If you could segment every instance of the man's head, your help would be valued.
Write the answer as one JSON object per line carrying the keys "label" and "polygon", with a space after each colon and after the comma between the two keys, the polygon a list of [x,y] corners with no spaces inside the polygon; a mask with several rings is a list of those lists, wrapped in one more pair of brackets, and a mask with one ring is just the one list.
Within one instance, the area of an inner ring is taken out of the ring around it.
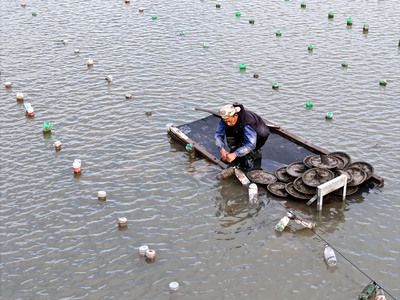
{"label": "man's head", "polygon": [[219,113],[221,117],[228,126],[233,126],[237,123],[238,117],[238,112],[240,111],[240,107],[236,107],[231,104],[230,104],[222,106],[219,110]]}

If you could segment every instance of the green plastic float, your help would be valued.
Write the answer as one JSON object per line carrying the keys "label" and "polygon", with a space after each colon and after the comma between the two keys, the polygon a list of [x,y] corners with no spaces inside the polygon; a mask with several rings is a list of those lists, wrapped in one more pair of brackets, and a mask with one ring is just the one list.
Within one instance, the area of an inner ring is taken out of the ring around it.
{"label": "green plastic float", "polygon": [[333,119],[333,112],[326,112],[325,117],[325,118],[329,120],[332,119]]}
{"label": "green plastic float", "polygon": [[313,102],[309,100],[310,101],[306,101],[305,106],[308,110],[309,109],[313,108]]}

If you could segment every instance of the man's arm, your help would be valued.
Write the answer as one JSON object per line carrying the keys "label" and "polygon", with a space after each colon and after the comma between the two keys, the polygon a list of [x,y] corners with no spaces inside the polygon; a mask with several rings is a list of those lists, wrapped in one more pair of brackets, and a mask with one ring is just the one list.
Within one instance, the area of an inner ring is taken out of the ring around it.
{"label": "man's arm", "polygon": [[246,155],[252,151],[256,148],[257,137],[257,133],[256,132],[250,125],[246,125],[244,128],[244,135],[243,146],[242,146],[235,150],[235,152],[236,156],[241,157]]}
{"label": "man's arm", "polygon": [[226,126],[224,122],[221,120],[218,124],[215,134],[215,143],[219,150],[220,150],[225,147],[225,130]]}

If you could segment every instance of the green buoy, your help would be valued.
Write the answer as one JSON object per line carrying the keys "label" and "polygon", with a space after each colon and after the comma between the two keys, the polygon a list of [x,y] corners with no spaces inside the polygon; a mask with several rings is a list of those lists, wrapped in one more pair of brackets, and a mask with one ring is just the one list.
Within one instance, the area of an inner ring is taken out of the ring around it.
{"label": "green buoy", "polygon": [[209,47],[208,43],[204,42],[203,44],[203,48],[208,49],[206,48],[210,48]]}
{"label": "green buoy", "polygon": [[32,12],[32,16],[36,17],[37,15],[37,13],[36,12]]}
{"label": "green buoy", "polygon": [[314,45],[310,43],[307,45],[307,49],[310,51],[313,51],[314,49]]}
{"label": "green buoy", "polygon": [[379,85],[384,86],[388,85],[387,84],[387,80],[383,79],[382,78],[379,82]]}
{"label": "green buoy", "polygon": [[368,23],[364,23],[363,26],[363,33],[368,33],[369,29],[369,24]]}
{"label": "green buoy", "polygon": [[249,22],[249,24],[254,24],[255,22],[255,20],[254,19],[250,19]]}
{"label": "green buoy", "polygon": [[301,8],[306,8],[306,4],[303,0],[300,5]]}
{"label": "green buoy", "polygon": [[236,17],[240,17],[241,16],[241,12],[240,11],[236,11],[235,14]]}
{"label": "green buoy", "polygon": [[185,149],[188,153],[189,152],[193,151],[193,145],[189,143],[187,145],[186,143]]}
{"label": "green buoy", "polygon": [[52,128],[52,125],[50,121],[45,121],[43,124],[43,133],[50,133]]}
{"label": "green buoy", "polygon": [[242,71],[246,70],[247,66],[247,65],[242,63],[242,64],[239,65],[239,69]]}
{"label": "green buoy", "polygon": [[347,68],[348,67],[348,63],[346,62],[342,62],[341,65],[343,68]]}
{"label": "green buoy", "polygon": [[333,119],[333,112],[326,112],[325,117],[325,118],[331,120],[329,119]]}
{"label": "green buoy", "polygon": [[280,31],[278,31],[275,33],[276,37],[281,37],[282,36],[282,32]]}
{"label": "green buoy", "polygon": [[328,15],[328,19],[333,19],[334,17],[334,13],[333,12],[329,12]]}
{"label": "green buoy", "polygon": [[154,15],[152,16],[151,17],[152,20],[157,20],[159,18],[155,15]]}
{"label": "green buoy", "polygon": [[352,26],[353,24],[353,20],[350,16],[349,19],[348,17],[346,21],[347,25],[348,26]]}
{"label": "green buoy", "polygon": [[273,82],[272,85],[272,89],[279,89],[279,87],[280,87],[278,82]]}
{"label": "green buoy", "polygon": [[183,31],[181,31],[181,33],[180,31],[178,35],[181,36],[185,36],[185,32]]}
{"label": "green buoy", "polygon": [[309,100],[310,101],[306,101],[305,106],[307,109],[311,109],[313,106],[313,102]]}

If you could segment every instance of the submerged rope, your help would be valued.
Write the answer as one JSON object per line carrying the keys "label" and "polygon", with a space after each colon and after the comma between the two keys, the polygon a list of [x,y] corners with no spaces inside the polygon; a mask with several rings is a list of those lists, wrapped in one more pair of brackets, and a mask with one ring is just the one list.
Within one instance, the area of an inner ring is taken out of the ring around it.
{"label": "submerged rope", "polygon": [[[375,280],[365,272],[348,258],[340,251],[324,238],[319,234],[317,233],[315,229],[310,229],[319,239],[323,241],[331,247],[337,253],[341,256],[348,262],[357,270],[371,281],[375,283],[378,286],[389,296],[395,300],[399,300],[391,294],[388,290],[381,285]],[[302,220],[302,219],[285,206],[279,202],[276,202],[280,205],[288,212],[293,215],[295,219]],[[323,230],[319,229],[321,232],[325,233]]]}

